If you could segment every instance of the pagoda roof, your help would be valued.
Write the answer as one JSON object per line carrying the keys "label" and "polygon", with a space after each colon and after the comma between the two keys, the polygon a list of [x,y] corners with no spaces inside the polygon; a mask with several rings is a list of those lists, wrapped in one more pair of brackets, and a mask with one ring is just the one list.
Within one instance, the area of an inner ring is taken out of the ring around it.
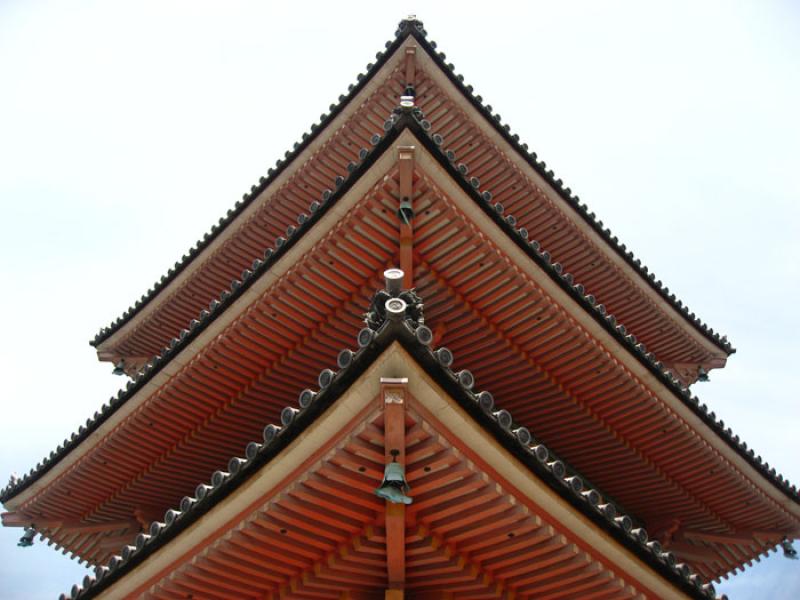
{"label": "pagoda roof", "polygon": [[113,415],[139,392],[152,387],[151,382],[184,350],[190,347],[200,335],[240,298],[246,295],[250,287],[290,250],[309,229],[322,218],[404,131],[409,130],[484,213],[554,282],[589,314],[593,320],[615,339],[626,352],[642,365],[684,405],[762,476],[795,503],[800,504],[798,489],[753,451],[703,403],[633,335],[590,293],[567,272],[537,241],[528,239],[528,232],[515,226],[513,216],[504,214],[501,208],[492,203],[491,192],[480,189],[480,182],[469,174],[464,165],[455,163],[437,142],[438,138],[420,112],[402,114],[395,113],[386,121],[384,136],[374,136],[374,147],[363,151],[362,160],[336,179],[336,188],[308,212],[298,216],[298,226],[290,228],[286,237],[277,238],[275,248],[270,248],[235,280],[191,322],[116,395],[29,472],[0,490],[0,501],[7,502],[31,486],[83,442],[90,438]]}
{"label": "pagoda roof", "polygon": [[[650,541],[646,532],[630,516],[620,513],[611,501],[582,477],[578,472],[538,441],[528,429],[516,422],[510,413],[495,406],[490,392],[473,392],[473,379],[469,373],[451,371],[452,355],[447,349],[434,350],[428,345],[433,332],[408,318],[384,321],[376,330],[367,328],[359,333],[357,350],[344,349],[339,355],[337,370],[325,369],[320,374],[320,390],[306,392],[305,406],[288,406],[281,413],[281,425],[271,424],[265,426],[263,440],[249,443],[241,456],[232,457],[225,468],[214,473],[208,482],[199,483],[194,497],[184,497],[179,506],[167,511],[162,521],[153,521],[148,533],[140,533],[133,544],[123,547],[106,565],[96,568],[94,577],[88,576],[61,598],[88,599],[116,589],[115,585],[172,542],[254,479],[256,474],[272,467],[328,411],[368,373],[376,380],[374,368],[377,363],[389,364],[392,356],[399,352],[408,357],[450,398],[505,450],[572,507],[665,580],[690,597],[714,598],[714,585],[705,583],[685,564],[677,563],[673,554],[662,549],[658,541]],[[360,487],[376,486],[367,478],[373,474],[370,468],[363,478],[354,471],[350,477],[358,478]],[[564,572],[564,587],[569,590],[571,572]],[[348,502],[346,492],[337,499],[344,505]],[[204,556],[213,561],[213,551],[206,550]],[[387,369],[391,372],[397,372],[396,361]],[[360,391],[360,397],[371,397],[370,392]],[[363,411],[352,418],[360,420]],[[263,515],[269,518],[269,508]]]}
{"label": "pagoda roof", "polygon": [[[100,331],[91,343],[99,349],[173,283],[227,229],[272,185],[280,180],[287,170],[314,144],[319,144],[323,134],[335,120],[373,80],[387,62],[409,38],[413,38],[469,104],[481,115],[500,139],[563,200],[563,206],[597,235],[616,257],[636,273],[641,282],[632,285],[650,289],[694,331],[724,353],[711,362],[697,361],[712,366],[721,366],[725,361],[719,357],[736,352],[725,336],[721,336],[705,324],[665,287],[646,266],[630,252],[569,188],[528,149],[493,110],[491,106],[484,105],[482,100],[447,61],[445,54],[437,51],[436,43],[427,39],[427,34],[419,20],[401,21],[393,41],[387,42],[386,52],[378,53],[376,62],[368,65],[365,73],[359,74],[357,83],[350,86],[348,93],[340,97],[337,104],[331,105],[329,113],[322,115],[320,123],[313,126],[275,166],[221,220],[206,233],[172,269],[118,319]],[[592,289],[602,300],[606,290]]]}
{"label": "pagoda roof", "polygon": [[[230,322],[229,308],[243,298],[253,298],[252,285],[269,273],[271,268],[305,238],[304,233],[331,211],[335,212],[338,201],[357,185],[364,174],[387,153],[394,143],[407,142],[419,143],[479,210],[505,233],[505,237],[527,256],[560,289],[581,306],[583,311],[646,369],[719,437],[795,504],[799,503],[797,490],[754,454],[677,380],[611,315],[607,315],[603,306],[556,263],[536,242],[528,240],[525,232],[516,227],[509,215],[499,212],[478,182],[453,161],[437,142],[439,138],[427,125],[423,115],[418,111],[394,113],[385,124],[383,135],[374,137],[374,146],[362,153],[362,159],[338,178],[336,189],[298,220],[298,227],[291,230],[260,258],[216,300],[157,356],[142,371],[128,386],[45,460],[21,480],[0,492],[0,500],[8,502],[30,487],[85,440],[104,435],[99,429],[115,415],[125,405],[125,412],[136,409],[129,406],[132,400],[136,404],[177,371],[173,363],[177,358],[179,366],[191,360],[181,353],[197,351],[202,334],[218,319]],[[717,541],[725,539],[725,534],[716,536]]]}

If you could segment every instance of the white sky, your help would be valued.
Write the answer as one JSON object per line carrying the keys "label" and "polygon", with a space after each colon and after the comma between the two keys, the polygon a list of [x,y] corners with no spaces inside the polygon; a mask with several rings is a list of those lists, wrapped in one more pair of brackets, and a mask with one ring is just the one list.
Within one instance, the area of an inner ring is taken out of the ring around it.
{"label": "white sky", "polygon": [[[0,2],[0,396],[0,476],[29,469],[99,407],[124,382],[96,360],[86,341],[136,299],[296,141],[390,39],[400,18],[415,12],[455,66],[512,127],[637,255],[710,325],[728,334],[738,349],[725,370],[694,390],[744,439],[792,481],[800,482],[796,442],[800,421],[797,399],[800,371],[794,364],[800,320],[796,306],[800,291],[800,182],[800,5],[791,2],[565,3],[378,2],[321,4],[245,2]],[[20,529],[0,529],[0,598],[53,598],[83,577],[82,569],[41,542],[26,550],[15,547]],[[775,556],[719,587],[735,598],[800,596],[800,564]]]}

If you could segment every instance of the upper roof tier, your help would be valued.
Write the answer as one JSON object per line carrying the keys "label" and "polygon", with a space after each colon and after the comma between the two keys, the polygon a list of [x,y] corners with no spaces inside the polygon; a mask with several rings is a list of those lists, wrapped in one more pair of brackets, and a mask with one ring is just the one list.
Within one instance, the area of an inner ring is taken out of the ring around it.
{"label": "upper roof tier", "polygon": [[330,110],[258,184],[132,307],[108,327],[100,331],[92,342],[101,360],[125,361],[129,372],[135,372],[189,321],[199,313],[216,292],[250,266],[250,261],[296,225],[296,216],[335,188],[335,177],[359,161],[359,149],[369,145],[370,138],[408,86],[434,129],[448,140],[448,150],[470,166],[470,173],[489,187],[494,196],[541,245],[605,305],[686,384],[696,380],[700,366],[707,371],[722,366],[733,349],[727,340],[698,320],[588,209],[518,138],[480,98],[429,41],[420,21],[403,21],[387,47]]}

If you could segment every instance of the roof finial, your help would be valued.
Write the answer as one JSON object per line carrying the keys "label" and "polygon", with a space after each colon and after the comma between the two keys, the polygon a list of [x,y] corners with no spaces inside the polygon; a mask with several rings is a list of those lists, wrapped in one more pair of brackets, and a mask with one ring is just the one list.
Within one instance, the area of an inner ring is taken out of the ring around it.
{"label": "roof finial", "polygon": [[402,36],[407,33],[414,31],[423,37],[427,36],[422,23],[415,14],[410,14],[399,22],[397,31],[395,32],[397,36]]}

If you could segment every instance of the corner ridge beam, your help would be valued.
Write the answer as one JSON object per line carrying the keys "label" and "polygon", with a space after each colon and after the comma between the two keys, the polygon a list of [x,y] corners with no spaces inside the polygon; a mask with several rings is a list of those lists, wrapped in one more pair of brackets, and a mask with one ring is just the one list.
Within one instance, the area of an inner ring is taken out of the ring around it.
{"label": "corner ridge beam", "polygon": [[[384,440],[386,465],[395,460],[405,468],[405,405],[407,397],[407,378],[381,378],[381,391],[384,413]],[[385,518],[388,586],[385,593],[385,600],[403,600],[404,596],[406,561],[405,553],[406,539],[406,516],[405,505],[393,503],[387,500]]]}

